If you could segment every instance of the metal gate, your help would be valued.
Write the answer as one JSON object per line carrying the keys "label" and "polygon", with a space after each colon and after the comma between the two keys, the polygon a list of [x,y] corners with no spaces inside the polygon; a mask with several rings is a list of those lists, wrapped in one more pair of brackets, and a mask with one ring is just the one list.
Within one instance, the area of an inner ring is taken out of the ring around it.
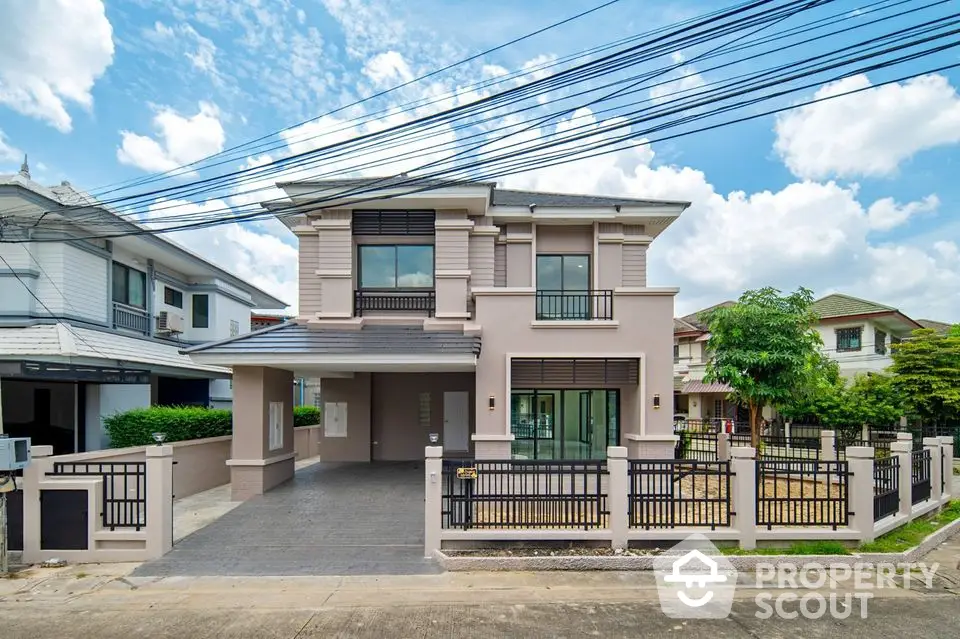
{"label": "metal gate", "polygon": [[23,494],[22,490],[16,490],[6,494],[7,521],[6,519],[8,550],[23,551]]}
{"label": "metal gate", "polygon": [[88,490],[40,490],[41,529],[40,550],[85,550],[89,548],[88,531]]}

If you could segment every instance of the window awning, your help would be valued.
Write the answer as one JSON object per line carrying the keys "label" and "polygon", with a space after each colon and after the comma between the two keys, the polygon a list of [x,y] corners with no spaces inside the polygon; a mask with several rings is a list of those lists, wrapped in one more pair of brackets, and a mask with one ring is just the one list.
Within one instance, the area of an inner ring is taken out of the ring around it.
{"label": "window awning", "polygon": [[707,383],[700,381],[692,381],[685,383],[680,393],[687,394],[716,393],[730,393],[734,391],[729,385],[717,382],[711,383]]}

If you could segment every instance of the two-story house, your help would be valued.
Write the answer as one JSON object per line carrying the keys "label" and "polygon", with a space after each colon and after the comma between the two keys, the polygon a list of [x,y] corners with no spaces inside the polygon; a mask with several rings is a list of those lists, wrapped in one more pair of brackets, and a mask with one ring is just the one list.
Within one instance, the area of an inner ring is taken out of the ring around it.
{"label": "two-story house", "polygon": [[826,355],[838,362],[841,374],[846,377],[852,377],[858,373],[882,372],[892,364],[890,345],[910,336],[912,331],[924,327],[921,323],[912,319],[893,307],[837,293],[826,296],[815,301],[813,307],[820,319],[816,327],[822,339]]}
{"label": "two-story house", "polygon": [[672,366],[670,344],[675,288],[650,288],[646,275],[647,248],[684,210],[688,203],[505,190],[484,182],[437,183],[401,178],[397,180],[343,180],[279,184],[290,199],[270,204],[300,239],[299,315],[296,321],[185,351],[199,364],[233,367],[236,394],[232,470],[235,498],[262,492],[292,476],[293,458],[288,389],[294,375],[319,378],[325,420],[320,448],[325,461],[420,460],[432,441],[443,446],[446,455],[484,459],[603,459],[607,445],[625,445],[633,457],[672,456]]}
{"label": "two-story house", "polygon": [[251,308],[281,308],[285,303],[159,235],[144,233],[105,240],[96,237],[143,230],[66,183],[47,188],[31,180],[26,165],[18,175],[0,177],[0,217],[3,221],[0,249],[0,387],[2,391],[3,431],[14,435],[31,437],[35,444],[52,444],[58,453],[100,449],[109,444],[102,425],[104,415],[151,404],[231,406],[232,394],[229,368],[196,363],[179,351],[185,346],[250,332]]}

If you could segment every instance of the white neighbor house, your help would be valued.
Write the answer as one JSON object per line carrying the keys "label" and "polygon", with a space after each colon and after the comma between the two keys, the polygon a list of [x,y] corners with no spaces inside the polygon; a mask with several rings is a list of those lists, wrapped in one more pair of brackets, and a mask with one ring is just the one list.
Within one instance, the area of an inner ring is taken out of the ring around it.
{"label": "white neighbor house", "polygon": [[[232,387],[229,368],[197,364],[179,350],[187,346],[223,339],[251,331],[251,308],[283,308],[285,303],[162,237],[148,234],[114,238],[0,244],[0,376],[4,431],[12,435],[32,437],[34,444],[51,444],[57,453],[100,449],[108,444],[101,418],[122,410],[156,404],[231,407]],[[95,235],[138,228],[66,184],[47,188],[31,180],[26,164],[17,175],[0,176],[0,218],[9,223],[3,227],[4,239],[57,239]],[[27,232],[31,219],[39,220],[43,221]]]}

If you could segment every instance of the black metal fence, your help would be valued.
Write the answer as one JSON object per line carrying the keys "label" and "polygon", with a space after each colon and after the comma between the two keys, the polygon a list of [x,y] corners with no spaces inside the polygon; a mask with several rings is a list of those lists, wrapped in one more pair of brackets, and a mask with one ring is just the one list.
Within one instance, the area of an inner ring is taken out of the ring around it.
{"label": "black metal fence", "polygon": [[767,459],[802,459],[817,460],[820,456],[820,439],[808,437],[791,437],[768,435],[763,435],[760,439],[760,449],[757,456]]}
{"label": "black metal fence", "polygon": [[929,450],[924,449],[911,452],[911,459],[912,499],[912,504],[917,504],[930,498],[931,494],[931,455]]}
{"label": "black metal fence", "polygon": [[899,459],[896,455],[888,458],[874,459],[874,522],[878,521],[890,515],[897,513],[899,509]]}
{"label": "black metal fence", "polygon": [[633,528],[644,528],[707,527],[713,529],[730,525],[731,509],[731,475],[729,462],[706,461],[652,460],[631,460],[628,467],[629,495],[628,510],[629,526]]}
{"label": "black metal fence", "polygon": [[436,308],[436,300],[435,291],[431,290],[425,291],[406,291],[384,292],[357,290],[355,294],[354,305],[354,313],[356,317],[361,317],[364,312],[425,312],[432,316]]}
{"label": "black metal fence", "polygon": [[446,529],[595,529],[608,527],[609,512],[608,499],[608,473],[605,461],[516,460],[500,461],[444,460],[442,474],[442,527]]}
{"label": "black metal fence", "polygon": [[613,320],[613,290],[573,291],[551,290],[537,290],[536,295],[536,319],[541,320]]}
{"label": "black metal fence", "polygon": [[717,433],[682,431],[678,433],[675,455],[678,459],[704,461],[718,461],[718,444],[719,438]]}
{"label": "black metal fence", "polygon": [[53,466],[53,471],[47,474],[54,476],[95,476],[103,478],[103,490],[101,519],[103,527],[112,530],[119,528],[134,528],[138,530],[146,526],[147,513],[146,498],[146,462],[56,462]]}
{"label": "black metal fence", "polygon": [[777,526],[828,526],[834,529],[848,524],[849,506],[848,484],[849,472],[846,461],[758,460],[756,470],[757,486],[756,519],[758,525],[770,527]]}
{"label": "black metal fence", "polygon": [[881,459],[890,457],[891,443],[897,440],[881,439],[876,439],[866,440],[855,438],[838,438],[834,439],[837,460],[846,460],[846,448],[851,446],[862,447],[870,447],[874,448],[874,455],[875,459]]}

